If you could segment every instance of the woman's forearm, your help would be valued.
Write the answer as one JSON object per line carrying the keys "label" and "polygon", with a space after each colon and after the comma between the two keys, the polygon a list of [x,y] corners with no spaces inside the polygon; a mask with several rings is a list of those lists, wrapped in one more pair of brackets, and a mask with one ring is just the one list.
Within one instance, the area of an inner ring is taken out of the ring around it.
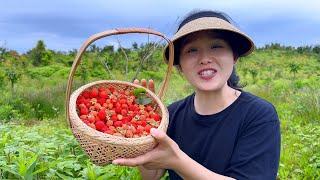
{"label": "woman's forearm", "polygon": [[176,164],[173,168],[174,171],[181,176],[184,180],[193,179],[212,180],[232,179],[234,178],[227,177],[213,172],[209,170],[200,164],[195,161],[186,154],[185,153],[181,151],[180,156],[179,154],[179,159]]}

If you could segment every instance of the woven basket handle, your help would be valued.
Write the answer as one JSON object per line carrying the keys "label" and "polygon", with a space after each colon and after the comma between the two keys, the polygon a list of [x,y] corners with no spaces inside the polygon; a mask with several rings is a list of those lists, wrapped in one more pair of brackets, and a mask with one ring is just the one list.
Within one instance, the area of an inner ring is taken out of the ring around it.
{"label": "woven basket handle", "polygon": [[108,36],[121,34],[138,33],[143,33],[156,35],[161,37],[167,41],[168,42],[169,50],[169,59],[167,71],[161,87],[158,93],[158,97],[162,100],[162,99],[164,95],[168,84],[172,69],[173,65],[174,55],[173,43],[167,38],[162,34],[156,31],[150,29],[142,28],[123,28],[119,29],[115,29],[109,30],[95,34],[88,38],[82,45],[76,56],[76,57],[72,65],[70,73],[68,79],[66,93],[66,105],[65,103],[67,119],[69,119],[69,107],[71,92],[73,82],[73,78],[77,67],[80,64],[81,58],[87,47],[93,42],[104,37]]}

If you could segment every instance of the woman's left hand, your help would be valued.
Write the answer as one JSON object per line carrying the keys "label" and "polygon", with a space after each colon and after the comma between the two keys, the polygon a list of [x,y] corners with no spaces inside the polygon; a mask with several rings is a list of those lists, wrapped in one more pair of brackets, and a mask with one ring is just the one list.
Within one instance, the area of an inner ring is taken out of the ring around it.
{"label": "woman's left hand", "polygon": [[152,150],[148,152],[147,153],[134,158],[126,158],[128,159],[123,158],[114,160],[113,163],[114,164],[122,165],[127,166],[142,166],[147,169],[173,169],[174,164],[177,164],[182,154],[182,152],[177,144],[164,132],[160,130],[153,128],[152,128],[150,132],[153,137],[155,138],[158,143],[158,145]]}

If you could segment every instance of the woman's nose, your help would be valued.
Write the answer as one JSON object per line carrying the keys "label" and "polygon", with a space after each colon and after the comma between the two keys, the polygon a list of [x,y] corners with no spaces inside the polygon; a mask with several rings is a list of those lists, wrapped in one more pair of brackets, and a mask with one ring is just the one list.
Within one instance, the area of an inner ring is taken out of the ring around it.
{"label": "woman's nose", "polygon": [[201,64],[205,64],[212,63],[213,60],[212,59],[213,57],[209,55],[211,54],[206,53],[202,53],[199,58],[199,63]]}

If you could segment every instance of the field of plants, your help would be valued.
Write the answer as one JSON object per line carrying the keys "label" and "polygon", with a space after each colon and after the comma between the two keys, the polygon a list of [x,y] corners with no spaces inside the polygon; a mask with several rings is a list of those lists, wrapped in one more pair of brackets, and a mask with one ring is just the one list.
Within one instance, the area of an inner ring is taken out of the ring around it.
{"label": "field of plants", "polygon": [[[64,102],[67,78],[77,50],[62,52],[46,49],[44,41],[38,41],[37,45],[27,53],[20,54],[4,47],[0,47],[0,179],[141,179],[139,172],[136,168],[123,167],[112,165],[101,167],[93,165],[78,144],[67,125],[64,113]],[[272,44],[256,50],[251,56],[240,59],[237,65],[237,71],[244,89],[269,101],[275,105],[281,122],[281,130],[282,136],[280,169],[279,170],[278,179],[320,179],[320,55],[320,47],[284,47],[277,44]],[[112,46],[100,47],[92,44],[85,54],[75,76],[74,89],[91,81],[106,79],[114,79],[130,81],[135,78],[155,79],[157,90],[165,73],[166,67],[162,59],[162,46],[156,46],[152,43],[140,45],[135,43],[129,48],[122,48],[116,49]],[[192,88],[178,72],[174,70],[164,102],[167,105],[192,93]],[[167,173],[162,179],[168,179]]]}

